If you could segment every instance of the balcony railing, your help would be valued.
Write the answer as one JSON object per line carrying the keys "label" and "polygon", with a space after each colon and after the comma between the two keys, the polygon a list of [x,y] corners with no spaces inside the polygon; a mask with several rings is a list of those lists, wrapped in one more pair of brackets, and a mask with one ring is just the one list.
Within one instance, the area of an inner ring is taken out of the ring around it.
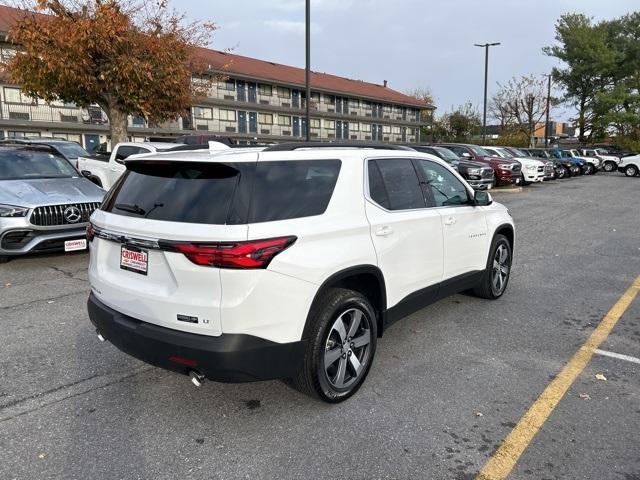
{"label": "balcony railing", "polygon": [[108,120],[106,116],[99,107],[80,108],[76,107],[61,107],[45,105],[38,105],[14,103],[3,103],[0,115],[0,119],[7,120],[42,122],[68,123],[102,125],[108,124]]}

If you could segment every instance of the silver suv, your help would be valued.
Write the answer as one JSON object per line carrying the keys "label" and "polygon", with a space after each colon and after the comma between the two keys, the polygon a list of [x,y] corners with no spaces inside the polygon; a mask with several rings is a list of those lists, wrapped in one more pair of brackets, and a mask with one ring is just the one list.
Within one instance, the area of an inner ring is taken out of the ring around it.
{"label": "silver suv", "polygon": [[5,262],[12,257],[32,252],[71,251],[86,249],[86,228],[90,215],[99,207],[105,192],[84,177],[63,157],[50,147],[18,144],[2,144],[0,148],[0,263]]}

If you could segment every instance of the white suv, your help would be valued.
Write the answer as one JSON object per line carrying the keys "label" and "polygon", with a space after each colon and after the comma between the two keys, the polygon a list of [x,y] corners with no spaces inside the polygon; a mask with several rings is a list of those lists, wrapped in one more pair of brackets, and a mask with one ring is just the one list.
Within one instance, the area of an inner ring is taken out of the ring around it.
{"label": "white suv", "polygon": [[505,207],[492,201],[488,192],[474,192],[456,171],[434,156],[391,146],[350,147],[327,144],[292,144],[272,146],[262,151],[194,152],[157,153],[126,161],[127,171],[111,190],[89,224],[91,293],[88,303],[89,316],[101,339],[106,339],[125,352],[154,365],[190,375],[197,386],[206,378],[227,383],[280,378],[290,379],[297,388],[330,403],[346,399],[360,387],[372,365],[377,339],[391,323],[449,294],[471,289],[483,298],[500,298],[509,280],[514,238],[513,220]]}

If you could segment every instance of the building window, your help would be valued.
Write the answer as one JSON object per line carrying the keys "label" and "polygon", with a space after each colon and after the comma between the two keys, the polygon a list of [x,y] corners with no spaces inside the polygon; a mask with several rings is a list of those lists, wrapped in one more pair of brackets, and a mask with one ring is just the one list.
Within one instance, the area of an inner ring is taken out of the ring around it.
{"label": "building window", "polygon": [[324,120],[324,128],[327,129],[335,129],[335,121],[331,120]]}
{"label": "building window", "polygon": [[259,113],[258,116],[258,120],[260,124],[267,125],[272,125],[273,123],[273,114]]}
{"label": "building window", "polygon": [[77,134],[67,133],[53,133],[53,136],[59,138],[63,138],[68,141],[72,141],[81,144],[81,135]]}
{"label": "building window", "polygon": [[4,87],[4,101],[7,103],[19,103],[37,105],[37,100],[29,97],[22,92],[19,88],[8,87]]}
{"label": "building window", "polygon": [[5,48],[0,48],[0,60],[7,62],[8,61],[14,58],[16,54],[16,50],[12,48],[8,48],[4,47]]}
{"label": "building window", "polygon": [[290,99],[291,97],[291,91],[289,88],[281,87],[277,87],[277,95],[279,98]]}
{"label": "building window", "polygon": [[259,84],[258,87],[258,91],[260,95],[267,96],[271,96],[272,94],[272,87],[271,85],[263,84]]}
{"label": "building window", "polygon": [[391,132],[391,127],[388,125],[384,125],[383,128],[383,134],[390,134]]}
{"label": "building window", "polygon": [[394,126],[393,129],[393,134],[395,134],[399,135],[401,132],[401,130],[399,126]]}
{"label": "building window", "polygon": [[291,116],[278,115],[278,125],[283,126],[291,126],[291,121],[292,123]]}
{"label": "building window", "polygon": [[34,137],[41,137],[40,132],[17,131],[16,131],[8,131],[8,138],[15,138]]}
{"label": "building window", "polygon": [[235,122],[236,120],[236,113],[234,110],[230,110],[220,109],[219,112],[219,117],[221,121],[228,121]]}
{"label": "building window", "polygon": [[360,101],[357,99],[351,99],[350,98],[349,103],[350,108],[352,108],[356,109],[360,107]]}
{"label": "building window", "polygon": [[363,101],[363,108],[366,110],[371,110],[372,108],[372,103],[369,101]]}
{"label": "building window", "polygon": [[350,122],[349,125],[349,129],[354,132],[356,132],[360,130],[360,124],[357,122]]}
{"label": "building window", "polygon": [[324,103],[328,105],[335,105],[335,96],[331,95],[324,95]]}
{"label": "building window", "polygon": [[310,124],[312,129],[319,129],[320,127],[320,120],[318,119],[310,119]]}
{"label": "building window", "polygon": [[218,84],[218,89],[222,90],[231,91],[235,91],[235,81],[231,79],[232,80],[219,81]]}
{"label": "building window", "polygon": [[370,133],[371,131],[371,124],[368,124],[365,123],[361,124],[361,131],[366,133]]}
{"label": "building window", "polygon": [[195,118],[210,119],[214,118],[213,117],[213,113],[211,108],[201,107],[193,107],[193,114]]}

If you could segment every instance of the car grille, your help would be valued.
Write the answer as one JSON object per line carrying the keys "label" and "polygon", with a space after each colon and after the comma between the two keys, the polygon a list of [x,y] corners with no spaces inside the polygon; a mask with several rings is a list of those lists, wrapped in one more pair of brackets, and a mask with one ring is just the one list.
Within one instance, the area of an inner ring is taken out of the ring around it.
{"label": "car grille", "polygon": [[494,173],[493,169],[489,168],[484,168],[482,169],[481,178],[484,179],[489,179],[494,177]]}
{"label": "car grille", "polygon": [[[42,226],[48,226],[71,225],[80,224],[88,222],[92,213],[99,208],[100,202],[93,202],[91,203],[85,203],[58,205],[36,207],[30,217],[30,221],[33,225]],[[65,211],[71,207],[77,207],[78,221],[70,221],[65,215]]]}
{"label": "car grille", "polygon": [[521,165],[519,164],[514,164],[512,171],[513,172],[517,174],[519,174],[521,171]]}
{"label": "car grille", "polygon": [[539,172],[543,172],[545,167],[541,166],[539,166],[537,170]]}

